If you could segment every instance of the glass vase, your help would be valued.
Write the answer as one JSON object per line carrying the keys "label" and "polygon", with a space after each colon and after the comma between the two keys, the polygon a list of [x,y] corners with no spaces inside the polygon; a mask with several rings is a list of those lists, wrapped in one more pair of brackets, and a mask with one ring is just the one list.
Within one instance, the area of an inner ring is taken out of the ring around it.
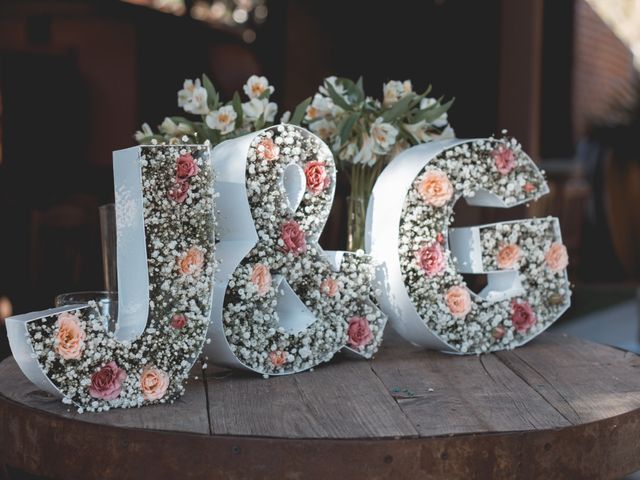
{"label": "glass vase", "polygon": [[364,240],[366,224],[367,198],[361,196],[351,195],[347,197],[348,211],[348,227],[347,248],[349,251],[364,250]]}

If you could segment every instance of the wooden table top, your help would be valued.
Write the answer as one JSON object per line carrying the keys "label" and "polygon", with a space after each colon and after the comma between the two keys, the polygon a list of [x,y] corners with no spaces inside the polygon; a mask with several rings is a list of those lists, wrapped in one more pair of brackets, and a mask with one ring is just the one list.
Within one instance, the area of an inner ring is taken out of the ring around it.
{"label": "wooden table top", "polygon": [[640,356],[562,335],[545,333],[525,347],[513,351],[479,356],[455,356],[417,349],[392,334],[375,360],[369,362],[342,357],[307,373],[267,379],[243,373],[212,370],[189,381],[186,395],[172,405],[81,415],[48,394],[36,389],[21,373],[12,358],[0,364],[0,464],[52,478],[297,478],[449,478],[617,478],[640,468]]}

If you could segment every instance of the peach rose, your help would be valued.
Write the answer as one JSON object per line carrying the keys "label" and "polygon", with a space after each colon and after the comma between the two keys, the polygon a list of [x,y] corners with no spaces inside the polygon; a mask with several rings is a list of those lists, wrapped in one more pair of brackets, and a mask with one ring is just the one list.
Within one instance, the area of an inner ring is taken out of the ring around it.
{"label": "peach rose", "polygon": [[179,264],[180,272],[184,275],[195,275],[199,273],[202,269],[204,264],[204,253],[197,247],[193,245],[179,260]]}
{"label": "peach rose", "polygon": [[373,335],[369,323],[365,317],[355,316],[349,320],[348,331],[348,345],[355,348],[363,347],[370,343],[373,339]]}
{"label": "peach rose", "polygon": [[304,233],[297,222],[293,220],[283,223],[281,230],[281,237],[284,243],[284,251],[293,253],[294,255],[298,255],[302,253],[306,250],[306,239]]}
{"label": "peach rose", "polygon": [[272,277],[269,269],[266,265],[259,263],[254,265],[251,276],[251,280],[253,284],[256,288],[258,296],[263,296],[267,294],[271,287],[272,281]]}
{"label": "peach rose", "polygon": [[445,293],[445,301],[450,312],[455,318],[463,318],[471,311],[471,301],[470,296],[466,288],[459,286],[453,286]]}
{"label": "peach rose", "polygon": [[511,313],[511,319],[515,330],[519,333],[524,333],[534,326],[537,320],[532,308],[528,302],[524,301],[519,303],[514,300],[511,305],[512,308]]}
{"label": "peach rose", "polygon": [[510,269],[515,268],[522,255],[522,252],[520,248],[517,244],[507,244],[500,247],[496,257],[498,269]]}
{"label": "peach rose", "polygon": [[121,369],[113,360],[91,375],[91,381],[89,391],[91,397],[104,400],[114,400],[120,395],[123,383],[127,377],[126,372]]}
{"label": "peach rose", "polygon": [[279,158],[280,149],[274,142],[271,138],[263,138],[259,143],[257,147],[257,157],[263,160],[271,161],[275,160]]}
{"label": "peach rose", "polygon": [[168,373],[156,367],[151,367],[147,366],[143,370],[140,380],[140,387],[142,391],[144,399],[150,401],[161,399],[165,394],[170,382]]}
{"label": "peach rose", "polygon": [[339,282],[332,278],[327,278],[321,283],[320,288],[321,292],[326,295],[330,297],[334,297],[338,293],[339,289]]}
{"label": "peach rose", "polygon": [[186,181],[177,181],[167,195],[169,199],[174,201],[177,203],[183,203],[186,199],[188,197],[188,193],[190,188],[190,184]]}
{"label": "peach rose", "polygon": [[307,163],[304,169],[306,180],[307,190],[314,195],[320,194],[330,185],[330,179],[326,170],[326,165],[324,162],[316,161],[312,161]]}
{"label": "peach rose", "polygon": [[503,338],[506,333],[504,326],[500,325],[492,329],[492,330],[491,334],[494,339],[499,340]]}
{"label": "peach rose", "polygon": [[527,193],[530,193],[536,190],[536,186],[533,184],[529,182],[528,182],[523,186],[523,190]]}
{"label": "peach rose", "polygon": [[452,198],[454,191],[453,187],[446,174],[440,170],[428,170],[418,185],[418,192],[426,203],[435,207],[442,207]]}
{"label": "peach rose", "polygon": [[416,253],[416,260],[419,266],[428,277],[432,277],[443,272],[446,266],[446,261],[444,251],[439,243],[435,242],[432,244],[421,247]]}
{"label": "peach rose", "polygon": [[545,255],[545,261],[548,268],[553,272],[558,272],[564,270],[568,265],[569,260],[567,251],[566,247],[562,244],[557,242],[552,244],[548,250]]}
{"label": "peach rose", "polygon": [[54,343],[56,352],[65,360],[76,360],[81,358],[84,347],[84,341],[86,337],[85,333],[80,324],[80,320],[77,314],[69,312],[64,312],[59,315],[56,324],[58,329]]}
{"label": "peach rose", "polygon": [[181,180],[185,180],[196,175],[199,171],[199,168],[191,154],[186,154],[179,157],[176,162],[176,175],[177,179]]}
{"label": "peach rose", "polygon": [[274,366],[279,367],[285,364],[286,362],[286,353],[280,350],[276,351],[273,351],[269,353],[269,358],[271,362]]}
{"label": "peach rose", "polygon": [[512,171],[515,167],[515,155],[511,149],[503,145],[493,150],[491,154],[494,160],[496,168],[501,175],[506,175]]}

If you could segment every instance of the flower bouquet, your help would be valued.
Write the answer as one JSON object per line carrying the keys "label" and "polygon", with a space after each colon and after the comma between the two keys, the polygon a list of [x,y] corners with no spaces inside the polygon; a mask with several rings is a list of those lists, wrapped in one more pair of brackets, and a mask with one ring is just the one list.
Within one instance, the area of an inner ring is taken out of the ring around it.
{"label": "flower bouquet", "polygon": [[454,132],[448,122],[447,112],[454,101],[428,97],[431,88],[420,94],[414,92],[411,81],[390,81],[383,85],[383,101],[365,95],[362,78],[355,82],[349,79],[332,76],[325,79],[318,93],[298,106],[291,123],[298,119],[300,110],[304,109],[303,124],[327,143],[338,162],[338,168],[344,171],[350,184],[350,194],[348,198],[348,250],[363,249],[366,211],[370,195],[377,178],[389,161],[399,153],[414,145],[454,136]]}
{"label": "flower bouquet", "polygon": [[243,87],[243,91],[248,100],[243,103],[239,93],[235,92],[231,100],[225,103],[221,101],[219,93],[206,75],[202,75],[202,79],[185,80],[182,89],[177,93],[178,104],[191,118],[180,116],[166,117],[155,133],[146,122],[135,135],[136,141],[141,144],[157,142],[174,144],[179,143],[202,143],[209,141],[214,146],[226,140],[273,125],[278,108],[276,103],[269,101],[274,89],[265,77],[252,75]]}

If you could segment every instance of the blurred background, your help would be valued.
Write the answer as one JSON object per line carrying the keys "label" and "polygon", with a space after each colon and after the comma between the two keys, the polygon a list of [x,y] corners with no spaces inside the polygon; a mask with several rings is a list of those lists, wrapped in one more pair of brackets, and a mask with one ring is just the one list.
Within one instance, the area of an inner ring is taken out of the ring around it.
{"label": "blurred background", "polygon": [[[469,224],[534,215],[554,215],[560,217],[564,240],[571,254],[570,277],[575,286],[572,309],[554,328],[639,352],[638,282],[640,274],[640,111],[637,107],[640,42],[640,2],[635,0],[393,0],[196,0],[4,1],[0,1],[0,318],[52,306],[54,296],[62,292],[103,288],[97,206],[112,201],[111,151],[134,145],[133,135],[143,121],[157,126],[165,116],[179,114],[175,95],[185,79],[208,74],[225,98],[241,88],[249,74],[264,74],[277,89],[273,98],[284,112],[315,92],[325,76],[364,77],[366,93],[380,97],[384,81],[411,79],[417,91],[433,83],[435,96],[457,97],[448,117],[459,137],[485,136],[508,129],[547,173],[552,193],[530,207],[505,212],[479,211],[460,205],[456,221]],[[345,234],[344,192],[339,192],[323,242],[324,248],[344,248]],[[0,326],[0,358],[9,354],[5,333]]]}

